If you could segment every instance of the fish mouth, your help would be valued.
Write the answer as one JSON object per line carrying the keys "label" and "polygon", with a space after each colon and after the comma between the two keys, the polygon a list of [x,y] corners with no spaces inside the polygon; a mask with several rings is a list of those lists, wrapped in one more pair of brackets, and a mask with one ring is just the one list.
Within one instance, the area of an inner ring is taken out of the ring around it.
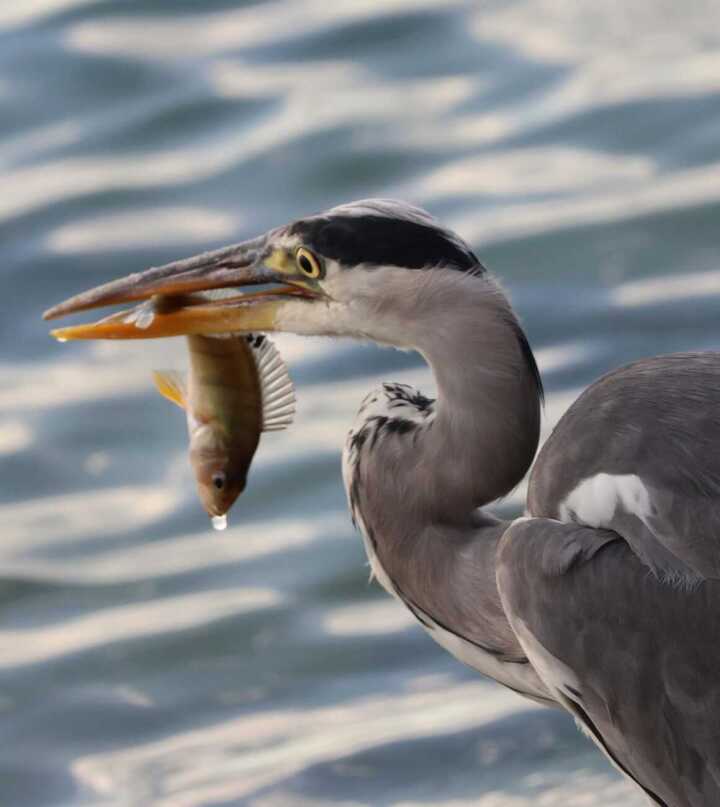
{"label": "fish mouth", "polygon": [[[307,302],[329,298],[318,288],[314,288],[300,276],[286,250],[274,245],[274,230],[264,236],[129,275],[80,293],[47,310],[42,317],[47,320],[106,306],[139,303],[135,307],[112,314],[96,322],[56,329],[50,333],[60,341],[80,339],[144,339],[183,335],[276,330],[275,323],[279,310],[290,301]],[[227,290],[263,286],[260,290],[236,293]]]}

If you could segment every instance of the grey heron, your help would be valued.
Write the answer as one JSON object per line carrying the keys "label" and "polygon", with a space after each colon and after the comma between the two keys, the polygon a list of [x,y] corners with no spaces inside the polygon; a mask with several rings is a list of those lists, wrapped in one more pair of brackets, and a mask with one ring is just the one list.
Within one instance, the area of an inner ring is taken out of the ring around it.
{"label": "grey heron", "polygon": [[[85,292],[46,312],[48,318],[106,305],[146,300],[154,295],[190,295],[186,304],[139,319],[121,311],[91,325],[72,326],[55,332],[59,338],[137,338],[253,331],[352,337],[419,352],[431,367],[438,390],[435,400],[404,384],[384,384],[364,399],[343,451],[343,474],[353,519],[361,532],[373,572],[382,586],[408,608],[431,637],[464,662],[527,697],[566,708],[616,766],[646,792],[651,803],[671,807],[697,807],[720,803],[720,353],[687,353],[644,359],[607,374],[583,393],[562,418],[536,458],[529,480],[526,516],[508,523],[482,509],[513,489],[530,469],[538,444],[543,386],[530,346],[503,290],[462,238],[413,205],[387,200],[362,200],[301,219],[252,240],[139,273]],[[193,292],[257,285],[262,289],[213,299],[192,297]]]}

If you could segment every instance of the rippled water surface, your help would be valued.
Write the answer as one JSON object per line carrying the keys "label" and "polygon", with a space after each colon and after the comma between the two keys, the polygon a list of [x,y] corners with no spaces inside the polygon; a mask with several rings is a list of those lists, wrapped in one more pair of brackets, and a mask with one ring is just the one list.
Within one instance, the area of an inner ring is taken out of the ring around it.
{"label": "rippled water surface", "polygon": [[[235,240],[339,201],[371,195],[404,197],[426,206],[467,237],[509,290],[538,355],[547,386],[546,431],[583,387],[605,370],[645,354],[720,346],[720,16],[715,1],[530,0],[473,2],[337,0],[186,1],[18,0],[0,5],[0,246],[3,289],[0,367],[0,804],[302,807],[332,805],[633,807],[642,803],[563,714],[535,706],[464,668],[435,646],[376,585],[369,586],[361,543],[349,522],[340,479],[339,449],[361,397],[381,378],[432,386],[429,374],[417,357],[371,347],[287,337],[279,340],[298,388],[299,413],[291,432],[265,436],[246,493],[234,508],[227,532],[213,533],[195,496],[182,418],[152,389],[151,369],[184,366],[183,342],[59,345],[48,339],[40,311],[73,292],[131,271]],[[521,491],[503,506],[508,514],[521,508]]]}

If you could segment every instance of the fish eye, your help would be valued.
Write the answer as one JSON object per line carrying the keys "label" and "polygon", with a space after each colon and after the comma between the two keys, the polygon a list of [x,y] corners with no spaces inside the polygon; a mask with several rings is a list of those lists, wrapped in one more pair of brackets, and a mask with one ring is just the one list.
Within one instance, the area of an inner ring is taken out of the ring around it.
{"label": "fish eye", "polygon": [[303,274],[312,279],[316,279],[320,277],[322,273],[322,268],[319,259],[309,250],[301,246],[296,252],[295,257],[296,264],[298,268]]}
{"label": "fish eye", "polygon": [[221,490],[225,487],[226,480],[226,476],[224,472],[218,472],[212,475],[212,483],[216,489]]}

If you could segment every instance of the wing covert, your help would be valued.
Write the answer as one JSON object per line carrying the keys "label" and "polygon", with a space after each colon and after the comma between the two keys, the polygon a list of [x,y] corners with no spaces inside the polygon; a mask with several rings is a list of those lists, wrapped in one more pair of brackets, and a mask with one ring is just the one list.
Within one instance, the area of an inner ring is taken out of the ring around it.
{"label": "wing covert", "polygon": [[528,487],[528,512],[532,515],[610,529],[622,536],[642,562],[662,579],[689,585],[706,578],[720,579],[720,352],[666,355],[640,361],[606,375],[586,390],[563,416],[538,455]]}
{"label": "wing covert", "polygon": [[533,518],[516,520],[503,535],[498,551],[497,581],[503,605],[520,643],[545,685],[578,720],[619,769],[639,784],[655,804],[698,807],[720,802],[720,648],[715,639],[720,629],[720,583],[705,580],[693,588],[670,586],[650,574],[624,540],[610,532],[548,519]]}

